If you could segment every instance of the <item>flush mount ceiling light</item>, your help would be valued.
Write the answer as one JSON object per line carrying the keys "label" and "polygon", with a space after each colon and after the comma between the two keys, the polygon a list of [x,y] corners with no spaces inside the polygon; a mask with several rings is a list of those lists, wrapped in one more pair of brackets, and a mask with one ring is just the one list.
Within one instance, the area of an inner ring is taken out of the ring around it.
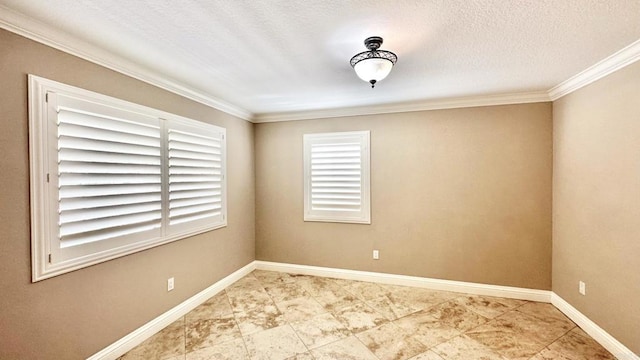
{"label": "flush mount ceiling light", "polygon": [[375,36],[365,39],[364,44],[369,50],[355,55],[351,58],[350,63],[356,73],[361,79],[370,83],[373,89],[377,82],[387,77],[397,60],[397,56],[392,52],[379,49],[383,41],[381,37]]}

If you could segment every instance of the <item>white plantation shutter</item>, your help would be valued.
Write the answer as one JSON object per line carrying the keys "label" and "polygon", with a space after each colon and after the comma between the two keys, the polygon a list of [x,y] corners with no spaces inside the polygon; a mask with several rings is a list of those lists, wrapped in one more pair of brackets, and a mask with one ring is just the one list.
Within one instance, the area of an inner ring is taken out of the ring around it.
{"label": "white plantation shutter", "polygon": [[95,104],[51,93],[50,97],[56,121],[58,229],[59,247],[51,250],[56,260],[64,260],[111,248],[116,244],[121,246],[140,239],[153,239],[161,236],[162,209],[161,202],[161,131],[159,119]]}
{"label": "white plantation shutter", "polygon": [[317,134],[304,134],[305,200],[305,221],[351,222],[358,223],[370,223],[369,180],[369,131],[352,132]]}
{"label": "white plantation shutter", "polygon": [[225,194],[224,163],[225,159],[224,132],[221,128],[199,127],[176,122],[169,123],[168,136],[169,178],[169,226],[171,232],[181,231],[187,227],[200,226],[207,226],[223,224],[225,220]]}
{"label": "white plantation shutter", "polygon": [[214,229],[226,226],[226,148],[226,129],[29,75],[29,118],[31,193],[32,279],[37,281]]}

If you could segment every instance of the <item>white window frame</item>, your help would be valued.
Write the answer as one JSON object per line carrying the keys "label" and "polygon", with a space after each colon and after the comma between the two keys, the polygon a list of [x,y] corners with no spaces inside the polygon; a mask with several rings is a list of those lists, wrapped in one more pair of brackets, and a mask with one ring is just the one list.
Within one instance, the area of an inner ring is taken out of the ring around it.
{"label": "white window frame", "polygon": [[[31,215],[32,281],[35,282],[174,241],[227,226],[226,145],[226,129],[221,127],[194,120],[50,80],[29,74],[29,136]],[[58,96],[75,99],[97,108],[111,108],[115,112],[127,113],[144,120],[157,121],[161,127],[162,224],[160,234],[149,237],[133,236],[125,242],[121,239],[100,241],[93,253],[73,254],[69,252],[59,257],[54,254],[63,254],[60,250],[58,199],[58,163],[56,111],[48,100],[49,95],[56,100]],[[221,215],[210,222],[194,221],[191,226],[177,226],[172,228],[168,223],[169,177],[167,132],[170,124],[208,134],[219,134],[221,141]],[[107,241],[114,245],[105,250]]]}
{"label": "white window frame", "polygon": [[[350,132],[318,133],[314,134],[303,134],[303,141],[304,183],[304,221],[370,224],[371,220],[370,191],[370,131],[352,131]],[[322,144],[330,144],[334,145],[341,144],[358,144],[360,148],[361,167],[360,170],[360,209],[357,211],[336,211],[314,208],[312,196],[312,147]]]}

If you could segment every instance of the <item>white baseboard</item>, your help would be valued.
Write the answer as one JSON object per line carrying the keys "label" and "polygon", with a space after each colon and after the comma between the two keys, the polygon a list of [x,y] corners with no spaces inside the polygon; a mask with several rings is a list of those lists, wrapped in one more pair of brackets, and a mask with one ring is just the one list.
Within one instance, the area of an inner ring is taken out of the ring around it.
{"label": "white baseboard", "polygon": [[480,295],[501,297],[550,303],[551,299],[551,291],[522,288],[475,283],[401,275],[321,267],[261,261],[255,261],[256,265],[256,269],[328,277],[364,281],[387,284],[409,286],[440,290]]}
{"label": "white baseboard", "polygon": [[551,303],[579,326],[583,330],[610,352],[619,360],[640,360],[640,357],[634,353],[599,326],[555,293],[552,293],[551,299]]}
{"label": "white baseboard", "polygon": [[164,328],[174,322],[236,281],[250,273],[255,269],[255,262],[252,262],[224,278],[159,316],[140,327],[114,343],[88,358],[87,360],[114,360],[121,356]]}

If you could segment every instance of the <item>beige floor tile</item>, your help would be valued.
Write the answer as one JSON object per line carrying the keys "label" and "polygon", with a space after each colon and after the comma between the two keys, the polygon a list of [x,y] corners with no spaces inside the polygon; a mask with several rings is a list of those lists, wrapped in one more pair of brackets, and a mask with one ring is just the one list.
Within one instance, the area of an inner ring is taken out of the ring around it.
{"label": "beige floor tile", "polygon": [[274,304],[270,304],[261,308],[257,308],[244,312],[238,312],[234,314],[242,335],[246,335],[276,327],[283,325],[286,323],[284,316]]}
{"label": "beige floor tile", "polygon": [[[535,303],[531,302],[524,305],[511,312],[506,313],[495,319],[508,319],[511,314],[514,320],[518,320],[520,328],[529,333],[541,342],[547,344],[557,339],[577,326],[552,305],[543,303]],[[524,316],[517,316],[517,313],[524,314]]]}
{"label": "beige floor tile", "polygon": [[[593,339],[581,335],[577,332],[570,332],[547,347],[550,353],[561,355],[571,360],[615,360],[615,357]],[[543,359],[551,359],[551,357],[543,357]]]}
{"label": "beige floor tile", "polygon": [[391,360],[404,360],[426,351],[427,347],[421,343],[401,328],[391,322],[357,334],[356,337],[372,352],[380,359]]}
{"label": "beige floor tile", "polygon": [[546,346],[570,330],[571,328],[567,323],[554,319],[547,319],[543,321],[538,318],[516,311],[510,311],[492,320],[486,324],[478,327],[466,332],[466,335],[474,339],[500,353],[507,357],[515,359],[527,359],[540,351]]}
{"label": "beige floor tile", "polygon": [[194,309],[186,315],[186,322],[190,323],[201,320],[217,318],[223,316],[233,314],[230,303],[225,292],[222,291]]}
{"label": "beige floor tile", "polygon": [[293,277],[288,273],[269,271],[260,270],[256,270],[252,272],[252,273],[256,279],[257,279],[264,285],[270,285],[282,283],[290,283],[295,282],[295,277]]}
{"label": "beige floor tile", "polygon": [[326,345],[311,351],[312,354],[316,360],[334,360],[338,359],[343,360],[379,360],[370,350],[355,337],[351,335],[351,337]]}
{"label": "beige floor tile", "polygon": [[174,322],[127,353],[119,358],[122,360],[155,359],[162,360],[171,360],[180,356],[184,356],[185,352],[185,335],[184,331],[185,321],[183,316],[178,321]]}
{"label": "beige floor tile", "polygon": [[291,322],[305,321],[315,316],[326,312],[323,306],[311,297],[307,297],[303,297],[276,303],[277,307],[283,314],[286,321]]}
{"label": "beige floor tile", "polygon": [[571,328],[575,327],[574,323],[560,311],[551,304],[547,303],[533,302],[529,302],[521,306],[516,309],[518,311],[529,315],[546,322],[551,322],[551,320],[555,320],[558,323],[562,323]]}
{"label": "beige floor tile", "polygon": [[296,282],[309,292],[311,296],[315,296],[321,292],[329,290],[336,290],[340,289],[343,290],[342,287],[335,282],[334,279],[318,277],[302,275],[296,277]]}
{"label": "beige floor tile", "polygon": [[450,300],[460,296],[460,294],[442,291],[433,290],[421,288],[416,288],[403,286],[385,285],[384,286],[388,291],[387,296],[395,303],[402,304],[408,307],[415,308],[421,310],[426,309]]}
{"label": "beige floor tile", "polygon": [[364,303],[356,303],[354,305],[342,308],[332,313],[336,319],[337,319],[348,329],[354,334],[379,326],[389,321],[386,318]]}
{"label": "beige floor tile", "polygon": [[244,336],[244,339],[251,359],[257,359],[282,360],[290,358],[294,356],[308,352],[308,350],[289,325],[284,325],[279,327]]}
{"label": "beige floor tile", "polygon": [[585,337],[587,338],[591,338],[584,330],[577,326],[570,331],[572,332]]}
{"label": "beige floor tile", "polygon": [[311,349],[345,338],[351,335],[351,333],[342,323],[337,320],[329,313],[318,315],[308,320],[301,322],[294,322],[291,325],[294,330],[306,346]]}
{"label": "beige floor tile", "polygon": [[445,360],[466,360],[470,359],[481,360],[510,360],[498,353],[478,342],[464,335],[462,335],[452,339],[431,349]]}
{"label": "beige floor tile", "polygon": [[345,279],[337,278],[332,278],[333,281],[337,284],[342,287],[346,287],[351,285],[354,283],[359,282],[356,280]]}
{"label": "beige floor tile", "polygon": [[464,332],[487,322],[488,319],[477,314],[469,309],[465,306],[460,304],[454,300],[452,300],[432,307],[424,311],[428,314],[432,314],[438,322],[450,327]]}
{"label": "beige floor tile", "polygon": [[264,289],[258,290],[227,292],[233,312],[248,312],[257,309],[261,309],[269,305],[275,305],[272,299]]}
{"label": "beige floor tile", "polygon": [[427,313],[427,310],[423,310],[394,321],[394,323],[412,335],[416,339],[428,347],[432,347],[459,335],[462,332],[437,320],[433,314]]}
{"label": "beige floor tile", "polygon": [[232,284],[225,289],[227,293],[237,292],[254,291],[258,291],[263,290],[263,287],[259,280],[252,274],[250,274]]}
{"label": "beige floor tile", "polygon": [[552,351],[547,348],[544,348],[543,350],[532,357],[528,360],[573,360],[568,357],[555,351]]}
{"label": "beige floor tile", "polygon": [[423,353],[415,356],[409,359],[410,360],[444,360],[439,355],[434,352],[430,350],[428,351]]}
{"label": "beige floor tile", "polygon": [[332,288],[319,289],[315,291],[311,296],[322,305],[326,310],[331,312],[339,310],[339,309],[354,305],[361,302],[356,296],[348,292],[340,287]]}
{"label": "beige floor tile", "polygon": [[357,281],[345,282],[341,283],[337,281],[342,287],[350,293],[362,300],[371,300],[384,296],[389,292],[387,290],[377,284],[373,283]]}
{"label": "beige floor tile", "polygon": [[395,301],[388,297],[389,296],[384,295],[384,296],[366,301],[367,304],[384,316],[389,320],[394,320],[405,316],[420,310],[419,308],[411,306],[412,305],[403,301]]}
{"label": "beige floor tile", "polygon": [[312,356],[310,352],[307,352],[307,353],[295,355],[295,356],[285,359],[287,360],[315,360],[313,356]]}
{"label": "beige floor tile", "polygon": [[491,319],[520,306],[528,302],[521,300],[484,296],[474,295],[473,295],[456,298],[456,302],[461,304],[478,314],[486,318]]}
{"label": "beige floor tile", "polygon": [[248,353],[245,347],[244,342],[241,338],[199,349],[186,354],[186,360],[248,360],[249,358]]}
{"label": "beige floor tile", "polygon": [[276,302],[280,302],[290,300],[301,297],[307,297],[311,295],[298,283],[292,282],[287,283],[281,283],[269,284],[265,285],[265,289],[271,298]]}
{"label": "beige floor tile", "polygon": [[185,329],[186,335],[186,352],[191,352],[203,348],[212,346],[221,343],[233,340],[241,337],[241,334],[233,315],[226,315],[226,316],[214,319],[207,319],[187,324]]}

